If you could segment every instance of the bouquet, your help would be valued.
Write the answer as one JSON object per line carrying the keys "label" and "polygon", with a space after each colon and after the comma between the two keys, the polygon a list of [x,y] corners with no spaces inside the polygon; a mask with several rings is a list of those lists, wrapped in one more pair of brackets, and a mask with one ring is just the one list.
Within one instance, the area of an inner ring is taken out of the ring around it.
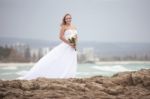
{"label": "bouquet", "polygon": [[76,47],[76,39],[75,35],[71,35],[68,39],[68,41],[74,45],[75,47],[75,52],[77,50]]}

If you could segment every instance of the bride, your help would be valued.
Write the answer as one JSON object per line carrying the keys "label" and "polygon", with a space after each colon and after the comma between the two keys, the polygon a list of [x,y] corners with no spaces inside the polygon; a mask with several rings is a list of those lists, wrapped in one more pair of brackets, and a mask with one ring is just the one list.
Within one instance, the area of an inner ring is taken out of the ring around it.
{"label": "bride", "polygon": [[55,78],[72,78],[76,76],[77,64],[77,51],[75,50],[76,46],[68,40],[71,35],[75,35],[74,36],[77,43],[78,36],[77,38],[77,31],[76,27],[71,23],[72,16],[68,13],[63,17],[61,26],[60,30],[59,37],[62,41],[63,42],[56,46],[39,60],[27,73],[27,74],[21,77],[17,78],[18,79],[23,79],[27,80],[36,79],[38,77]]}

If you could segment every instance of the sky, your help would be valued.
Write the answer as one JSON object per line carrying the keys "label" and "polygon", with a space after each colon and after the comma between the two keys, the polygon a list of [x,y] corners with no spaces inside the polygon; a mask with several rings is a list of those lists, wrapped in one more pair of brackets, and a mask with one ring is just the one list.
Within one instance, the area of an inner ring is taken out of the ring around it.
{"label": "sky", "polygon": [[59,37],[60,25],[63,17],[66,13],[70,13],[72,16],[72,23],[77,26],[79,41],[85,41],[108,42],[146,42],[150,43],[150,6],[150,0],[0,0],[0,37],[24,38],[36,39],[47,40],[51,41],[52,40],[58,41]]}

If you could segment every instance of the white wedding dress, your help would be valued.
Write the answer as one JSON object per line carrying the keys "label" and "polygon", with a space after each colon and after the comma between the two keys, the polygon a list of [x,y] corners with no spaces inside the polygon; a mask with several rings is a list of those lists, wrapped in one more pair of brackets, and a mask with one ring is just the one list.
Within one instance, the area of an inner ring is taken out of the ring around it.
{"label": "white wedding dress", "polygon": [[[56,46],[50,51],[45,55],[36,63],[35,64],[25,75],[18,78],[16,79],[21,79],[28,80],[35,79],[39,77],[54,78],[72,78],[76,77],[77,63],[77,51],[69,45],[64,42],[63,42]],[[67,29],[64,34],[64,35],[67,40],[69,36],[72,35],[77,35],[77,30],[69,29]]]}

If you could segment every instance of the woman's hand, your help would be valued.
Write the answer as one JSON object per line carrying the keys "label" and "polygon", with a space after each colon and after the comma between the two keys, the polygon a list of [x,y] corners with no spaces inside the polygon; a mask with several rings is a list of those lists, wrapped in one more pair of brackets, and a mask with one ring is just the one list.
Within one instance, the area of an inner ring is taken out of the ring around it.
{"label": "woman's hand", "polygon": [[73,48],[75,48],[75,45],[71,43],[68,44]]}

